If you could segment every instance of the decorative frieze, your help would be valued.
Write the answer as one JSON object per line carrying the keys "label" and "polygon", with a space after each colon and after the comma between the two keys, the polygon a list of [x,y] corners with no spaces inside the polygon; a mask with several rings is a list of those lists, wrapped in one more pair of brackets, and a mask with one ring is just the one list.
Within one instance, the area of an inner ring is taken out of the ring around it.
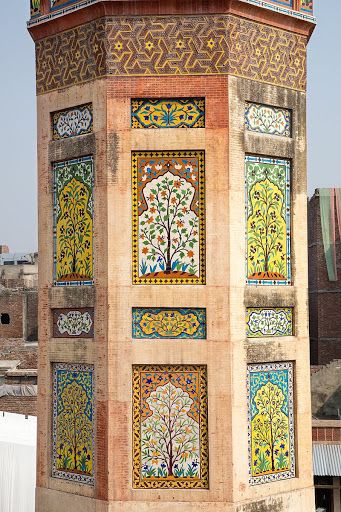
{"label": "decorative frieze", "polygon": [[90,103],[79,106],[56,112],[52,114],[53,141],[91,133],[93,130],[93,113],[92,104]]}
{"label": "decorative frieze", "polygon": [[38,40],[36,44],[37,78],[37,90],[38,94],[86,82],[104,76],[156,76],[231,75],[301,91],[306,89],[306,48],[307,40],[305,36],[232,15],[185,16],[127,16],[102,18],[60,33]]}
{"label": "decorative frieze", "polygon": [[199,339],[206,339],[206,309],[202,308],[133,308],[132,312],[133,318],[132,336],[136,339],[140,339],[149,338],[149,339],[164,338]]}
{"label": "decorative frieze", "polygon": [[247,130],[263,134],[283,136],[286,137],[291,137],[291,118],[292,120],[291,110],[283,108],[278,108],[260,104],[247,102],[245,110],[245,126]]}
{"label": "decorative frieze", "polygon": [[131,124],[132,128],[201,128],[205,126],[205,102],[204,98],[180,98],[178,99],[132,99],[131,104]]}
{"label": "decorative frieze", "polygon": [[293,332],[293,308],[247,308],[246,322],[247,330],[247,336],[251,338],[282,336],[292,336]]}

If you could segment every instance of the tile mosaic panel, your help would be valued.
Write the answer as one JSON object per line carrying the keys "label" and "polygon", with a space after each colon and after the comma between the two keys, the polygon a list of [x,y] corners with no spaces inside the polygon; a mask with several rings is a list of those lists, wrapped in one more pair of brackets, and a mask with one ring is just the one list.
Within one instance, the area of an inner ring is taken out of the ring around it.
{"label": "tile mosaic panel", "polygon": [[307,13],[312,14],[313,12],[313,0],[300,0],[300,10]]}
{"label": "tile mosaic panel", "polygon": [[133,371],[133,488],[208,488],[208,430],[207,407],[207,368],[203,365],[134,365]]}
{"label": "tile mosaic panel", "polygon": [[271,4],[272,3],[283,5],[291,8],[293,5],[293,0],[270,0]]}
{"label": "tile mosaic panel", "polygon": [[94,308],[75,308],[69,309],[59,308],[57,309],[53,309],[53,337],[58,338],[94,338]]}
{"label": "tile mosaic panel", "polygon": [[293,308],[247,308],[246,317],[247,337],[253,338],[264,337],[272,337],[293,336]]}
{"label": "tile mosaic panel", "polygon": [[133,308],[132,313],[133,317],[132,332],[132,337],[136,339],[176,338],[189,339],[206,339],[206,309],[202,308]]}
{"label": "tile mosaic panel", "polygon": [[204,177],[204,151],[185,151],[176,151],[132,152],[133,224],[133,284],[205,284],[205,200]]}
{"label": "tile mosaic panel", "polygon": [[[210,15],[206,16],[165,16],[111,17],[99,19],[52,36],[36,41],[37,80],[37,94],[89,81],[102,76],[118,76],[223,75],[232,75],[298,90],[306,90],[306,50],[307,38],[301,35],[231,15]],[[77,40],[77,51],[73,50]],[[231,36],[238,33],[238,37]]]}
{"label": "tile mosaic panel", "polygon": [[53,368],[53,449],[52,476],[58,478],[94,485],[94,367],[90,365],[59,363],[54,363]]}
{"label": "tile mosaic panel", "polygon": [[87,104],[52,113],[52,120],[53,140],[58,140],[86,134],[93,132],[93,114],[92,103]]}
{"label": "tile mosaic panel", "polygon": [[291,285],[290,216],[290,162],[286,160],[259,157],[255,156],[245,156],[245,164],[246,214],[246,258],[247,284],[262,285]]}
{"label": "tile mosaic panel", "polygon": [[248,422],[249,428],[248,432],[249,446],[249,483],[253,485],[266,483],[295,477],[295,450],[294,427],[293,378],[293,365],[290,361],[281,363],[270,363],[254,365],[249,365],[247,369],[248,375],[248,393],[249,415]]}
{"label": "tile mosaic panel", "polygon": [[80,3],[80,0],[50,0],[50,4],[51,10],[57,9],[77,2]]}
{"label": "tile mosaic panel", "polygon": [[180,98],[178,99],[131,99],[131,122],[132,128],[201,128],[205,126],[205,98]]}
{"label": "tile mosaic panel", "polygon": [[79,159],[55,163],[53,167],[54,189],[54,285],[93,285],[93,159],[90,155]]}
{"label": "tile mosaic panel", "polygon": [[291,112],[289,109],[279,108],[255,103],[247,102],[245,110],[245,126],[247,130],[264,134],[275,135],[287,137],[291,137]]}
{"label": "tile mosaic panel", "polygon": [[41,5],[41,0],[30,0],[30,16],[33,17],[40,15]]}

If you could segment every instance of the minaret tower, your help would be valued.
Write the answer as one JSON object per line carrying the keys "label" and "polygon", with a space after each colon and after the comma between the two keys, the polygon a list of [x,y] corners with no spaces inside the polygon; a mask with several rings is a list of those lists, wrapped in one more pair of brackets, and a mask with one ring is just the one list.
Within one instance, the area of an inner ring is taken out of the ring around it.
{"label": "minaret tower", "polygon": [[27,26],[35,42],[38,125],[39,239],[39,388],[38,405],[37,512],[294,512],[314,510],[311,449],[309,349],[307,311],[306,154],[306,48],[315,24],[311,0],[194,0],[190,2],[170,0],[31,0],[31,19]]}

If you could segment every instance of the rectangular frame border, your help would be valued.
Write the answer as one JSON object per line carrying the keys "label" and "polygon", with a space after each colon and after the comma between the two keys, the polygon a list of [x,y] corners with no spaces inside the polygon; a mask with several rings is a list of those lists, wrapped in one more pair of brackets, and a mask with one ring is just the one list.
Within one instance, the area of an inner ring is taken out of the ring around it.
{"label": "rectangular frame border", "polygon": [[[96,411],[95,388],[95,368],[94,364],[76,363],[69,363],[51,362],[52,376],[52,428],[52,447],[51,470],[51,477],[61,479],[73,483],[95,486],[96,462]],[[92,476],[83,476],[56,469],[56,438],[57,386],[57,370],[78,371],[87,371],[92,372],[92,382],[93,414],[92,445],[93,472]]]}
{"label": "rectangular frame border", "polygon": [[[205,150],[175,150],[139,151],[131,151],[132,181],[132,285],[146,285],[150,284],[157,285],[202,285],[206,284],[206,227],[205,174]],[[191,280],[185,280],[182,282],[179,280],[144,278],[139,276],[138,234],[139,230],[138,199],[138,174],[137,157],[146,157],[154,155],[156,157],[189,157],[198,156],[198,166],[199,186],[198,190],[199,200],[199,232],[201,235],[199,245],[199,277]]]}
{"label": "rectangular frame border", "polygon": [[[296,459],[295,436],[294,399],[295,401],[294,386],[294,363],[289,361],[290,362],[279,362],[252,364],[247,364],[247,380],[248,428],[248,458],[249,482],[250,486],[268,483],[281,480],[291,479],[296,477]],[[283,472],[264,475],[257,477],[252,476],[251,468],[252,466],[252,444],[251,421],[251,400],[250,377],[251,373],[257,371],[275,371],[278,370],[288,370],[288,416],[289,424],[290,446],[290,469]]]}
{"label": "rectangular frame border", "polygon": [[[134,489],[209,489],[209,449],[208,426],[208,397],[207,374],[207,365],[189,365],[175,364],[171,365],[163,364],[158,365],[133,365],[132,370],[133,395],[132,410],[132,422],[133,420],[132,432],[133,468],[132,481]],[[190,372],[199,371],[200,387],[200,450],[201,476],[200,480],[194,481],[175,480],[171,481],[166,480],[162,482],[155,480],[148,481],[141,478],[141,443],[140,388],[140,375],[141,371],[160,371],[177,372]]]}
{"label": "rectangular frame border", "polygon": [[[276,158],[247,154],[245,155],[244,164],[245,212],[245,277],[247,285],[272,286],[289,286],[293,284],[292,279],[292,268],[291,263],[292,259],[291,252],[291,235],[292,231],[291,226],[291,181],[292,163],[290,159]],[[275,280],[264,280],[248,279],[248,232],[247,228],[248,214],[248,192],[246,172],[246,162],[252,162],[279,165],[285,165],[286,171],[286,189],[285,193],[287,210],[286,213],[286,234],[287,256],[287,279],[273,281]]]}
{"label": "rectangular frame border", "polygon": [[95,195],[94,186],[94,158],[92,154],[79,158],[61,161],[52,163],[53,187],[53,286],[90,286],[94,284],[94,277],[92,279],[81,281],[65,281],[61,282],[56,280],[56,249],[57,245],[56,228],[56,199],[57,201],[56,192],[56,182],[55,178],[56,170],[68,164],[75,164],[90,160],[92,164],[92,194],[93,204],[92,246],[93,248],[92,253],[93,275],[94,275],[94,232],[95,210],[95,203],[94,199]]}

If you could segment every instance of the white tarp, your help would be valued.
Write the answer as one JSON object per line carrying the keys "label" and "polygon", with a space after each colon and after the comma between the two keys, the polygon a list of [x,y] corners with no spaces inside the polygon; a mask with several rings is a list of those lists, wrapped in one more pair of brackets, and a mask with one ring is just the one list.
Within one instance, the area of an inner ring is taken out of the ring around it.
{"label": "white tarp", "polygon": [[9,396],[37,396],[37,385],[14,385],[2,384],[4,385],[0,385],[0,397]]}
{"label": "white tarp", "polygon": [[36,446],[37,424],[36,418],[30,416],[26,419],[24,415],[13,414],[0,412],[0,512],[34,512],[35,504],[36,462]]}

